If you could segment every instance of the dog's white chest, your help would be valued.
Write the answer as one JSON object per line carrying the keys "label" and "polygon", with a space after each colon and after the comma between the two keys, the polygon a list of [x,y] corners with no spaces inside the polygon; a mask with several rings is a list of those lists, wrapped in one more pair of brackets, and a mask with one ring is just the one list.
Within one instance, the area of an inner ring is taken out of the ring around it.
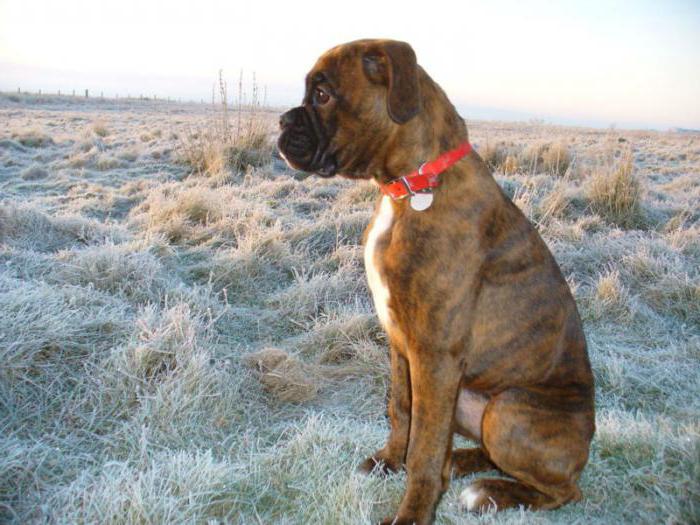
{"label": "dog's white chest", "polygon": [[390,292],[383,279],[377,264],[377,259],[376,248],[378,241],[382,236],[391,226],[393,219],[393,209],[389,196],[383,196],[378,213],[375,218],[367,237],[364,255],[365,266],[369,285],[377,314],[382,325],[386,329],[390,326],[391,322],[389,307]]}

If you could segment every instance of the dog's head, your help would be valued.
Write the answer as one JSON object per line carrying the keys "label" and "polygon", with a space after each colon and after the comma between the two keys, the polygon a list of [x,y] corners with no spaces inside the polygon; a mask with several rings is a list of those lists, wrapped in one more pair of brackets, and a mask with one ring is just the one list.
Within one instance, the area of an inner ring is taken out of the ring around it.
{"label": "dog's head", "polygon": [[306,89],[302,105],[283,114],[280,119],[281,134],[278,141],[280,153],[292,168],[329,177],[338,173],[353,178],[369,178],[368,165],[379,149],[400,127],[412,120],[421,110],[419,72],[414,51],[407,43],[389,40],[360,40],[332,48],[321,56],[306,77]]}

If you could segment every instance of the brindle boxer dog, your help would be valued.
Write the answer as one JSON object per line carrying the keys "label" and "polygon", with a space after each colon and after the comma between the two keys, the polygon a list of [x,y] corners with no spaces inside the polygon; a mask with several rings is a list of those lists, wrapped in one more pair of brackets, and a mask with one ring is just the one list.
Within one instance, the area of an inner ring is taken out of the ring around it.
{"label": "brindle boxer dog", "polygon": [[[361,464],[363,471],[394,471],[406,465],[408,486],[397,513],[383,523],[432,523],[438,502],[448,486],[451,468],[457,476],[497,469],[513,479],[476,479],[465,489],[460,498],[469,511],[499,510],[520,505],[534,509],[552,509],[582,497],[576,483],[587,460],[594,429],[593,380],[580,319],[570,290],[545,243],[516,206],[504,195],[479,155],[469,150],[466,126],[441,89],[418,64],[412,48],[407,43],[385,40],[360,40],[333,48],[321,56],[307,77],[303,104],[283,114],[278,148],[291,167],[329,177],[338,174],[355,179],[373,179],[386,194],[390,184],[415,171],[423,163],[457,151],[461,157],[437,177],[439,184],[419,202],[382,195],[366,234],[365,263],[377,313],[390,341],[391,366],[390,433],[386,445]],[[454,432],[479,442],[478,448],[451,450]]]}

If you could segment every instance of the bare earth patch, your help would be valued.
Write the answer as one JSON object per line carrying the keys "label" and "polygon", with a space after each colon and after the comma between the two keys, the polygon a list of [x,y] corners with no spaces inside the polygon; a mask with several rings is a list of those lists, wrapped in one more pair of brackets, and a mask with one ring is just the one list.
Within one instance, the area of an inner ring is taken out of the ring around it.
{"label": "bare earth patch", "polygon": [[[272,153],[277,112],[261,110],[242,116],[252,132],[241,137],[222,136],[221,114],[207,105],[0,95],[0,451],[0,521],[14,523],[371,523],[397,506],[404,482],[402,473],[382,480],[355,473],[359,461],[382,444],[386,434],[387,349],[366,289],[360,240],[378,192],[369,184],[311,177],[299,181]],[[695,134],[554,127],[541,124],[469,122],[471,141],[496,171],[497,180],[542,232],[574,291],[584,322],[597,383],[597,432],[582,482],[584,501],[552,512],[511,511],[480,518],[466,516],[456,497],[472,479],[454,479],[438,510],[437,523],[691,523],[700,513],[700,205],[700,136]]]}

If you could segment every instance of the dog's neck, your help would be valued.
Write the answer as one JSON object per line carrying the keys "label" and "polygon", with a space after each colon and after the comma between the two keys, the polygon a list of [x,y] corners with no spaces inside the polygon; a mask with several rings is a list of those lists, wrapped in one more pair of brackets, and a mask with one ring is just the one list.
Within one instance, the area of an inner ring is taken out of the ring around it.
{"label": "dog's neck", "polygon": [[[397,126],[392,142],[403,145],[403,147],[391,147],[386,150],[400,152],[396,155],[388,155],[381,166],[373,174],[378,183],[385,184],[414,171],[423,163],[436,158],[445,152],[456,148],[469,139],[465,122],[459,115],[443,91],[423,70],[419,69],[422,104],[421,111],[407,123]],[[408,143],[412,146],[407,148]]]}

